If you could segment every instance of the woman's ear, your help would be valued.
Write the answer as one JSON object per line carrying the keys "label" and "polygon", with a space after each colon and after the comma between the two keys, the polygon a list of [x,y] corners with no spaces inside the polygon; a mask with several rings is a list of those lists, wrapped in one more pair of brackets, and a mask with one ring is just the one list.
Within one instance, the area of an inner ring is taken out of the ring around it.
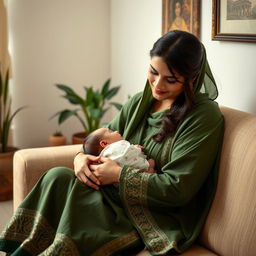
{"label": "woman's ear", "polygon": [[105,148],[108,144],[109,143],[105,140],[100,140],[100,142],[99,143],[102,148]]}

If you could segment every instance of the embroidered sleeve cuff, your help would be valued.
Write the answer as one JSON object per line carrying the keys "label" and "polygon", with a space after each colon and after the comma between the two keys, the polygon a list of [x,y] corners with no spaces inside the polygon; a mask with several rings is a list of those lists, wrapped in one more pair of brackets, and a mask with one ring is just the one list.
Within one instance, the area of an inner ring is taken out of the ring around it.
{"label": "embroidered sleeve cuff", "polygon": [[129,168],[129,167],[125,165],[125,167],[124,165],[121,171],[119,182],[120,185],[122,182],[122,185],[125,178],[126,173]]}

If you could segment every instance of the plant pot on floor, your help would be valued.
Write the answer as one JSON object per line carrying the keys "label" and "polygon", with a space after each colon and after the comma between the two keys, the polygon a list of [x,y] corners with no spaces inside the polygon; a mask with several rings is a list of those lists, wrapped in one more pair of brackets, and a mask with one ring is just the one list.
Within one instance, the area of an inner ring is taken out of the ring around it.
{"label": "plant pot on floor", "polygon": [[84,140],[87,135],[85,132],[81,132],[73,134],[72,139],[72,144],[83,144]]}
{"label": "plant pot on floor", "polygon": [[0,153],[0,201],[2,201],[11,200],[13,197],[13,156],[14,154],[18,149],[14,147],[8,147],[8,151],[3,153]]}
{"label": "plant pot on floor", "polygon": [[9,68],[3,73],[1,62],[0,63],[0,68],[1,66],[0,75],[0,134],[0,192],[0,201],[12,199],[13,195],[13,156],[17,148],[8,146],[9,133],[12,123],[13,119],[17,113],[21,111],[25,107],[20,107],[13,112],[11,111],[12,107],[11,106],[12,102],[11,98],[9,94]]}

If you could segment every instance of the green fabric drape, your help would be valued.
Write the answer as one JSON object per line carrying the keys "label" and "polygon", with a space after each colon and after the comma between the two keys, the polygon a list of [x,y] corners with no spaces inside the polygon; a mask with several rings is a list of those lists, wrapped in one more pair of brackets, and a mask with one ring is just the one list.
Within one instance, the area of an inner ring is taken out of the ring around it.
{"label": "green fabric drape", "polygon": [[123,210],[118,194],[118,189],[113,186],[106,187],[100,191],[96,191],[82,184],[75,176],[73,170],[63,167],[58,167],[50,170],[44,175],[19,207],[6,228],[0,236],[0,251],[2,250],[16,256],[39,255],[44,256],[48,255],[65,256],[91,255],[95,256],[110,255],[121,255],[120,251],[127,248],[128,252],[135,251],[144,248],[138,235]]}

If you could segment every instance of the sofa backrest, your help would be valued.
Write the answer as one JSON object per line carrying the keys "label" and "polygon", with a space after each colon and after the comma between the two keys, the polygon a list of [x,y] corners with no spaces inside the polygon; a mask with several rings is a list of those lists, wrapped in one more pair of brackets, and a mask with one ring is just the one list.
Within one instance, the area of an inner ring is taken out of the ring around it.
{"label": "sofa backrest", "polygon": [[219,255],[226,256],[256,256],[256,115],[254,115],[225,107],[220,107],[225,119],[225,132],[221,157],[218,184],[216,194],[209,214],[199,239],[202,244]]}

